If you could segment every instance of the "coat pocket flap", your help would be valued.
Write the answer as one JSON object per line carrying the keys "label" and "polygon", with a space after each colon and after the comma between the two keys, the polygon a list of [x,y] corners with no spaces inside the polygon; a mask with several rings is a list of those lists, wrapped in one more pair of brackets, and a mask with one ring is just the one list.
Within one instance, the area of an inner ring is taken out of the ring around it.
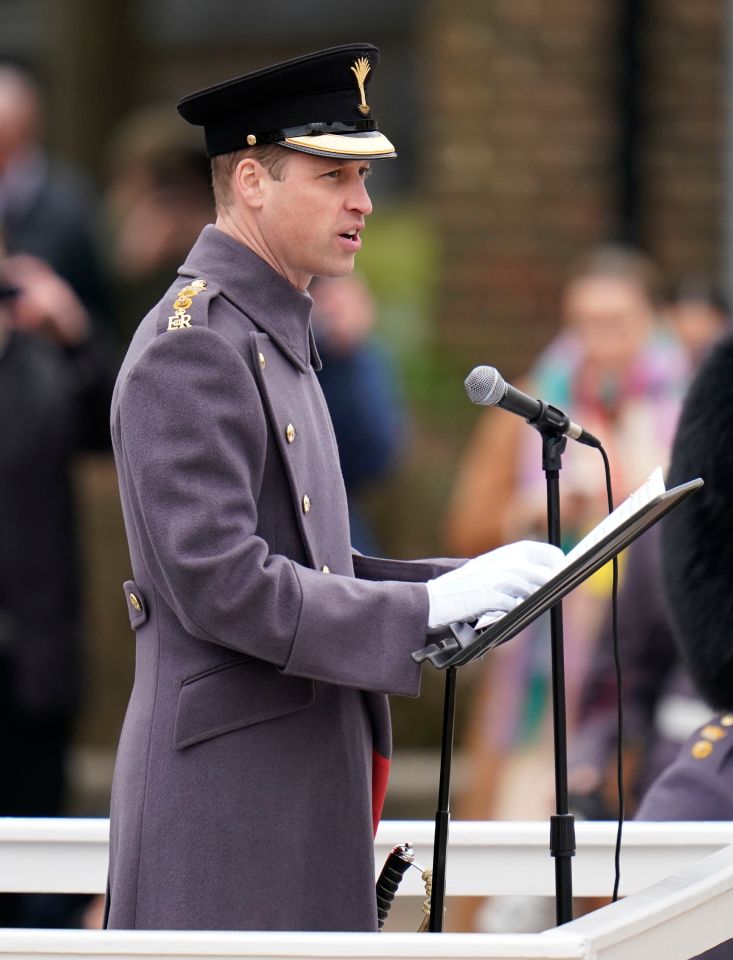
{"label": "coat pocket flap", "polygon": [[142,592],[137,584],[132,579],[124,582],[123,587],[128,612],[133,630],[137,629],[147,621],[148,617],[148,608]]}
{"label": "coat pocket flap", "polygon": [[183,682],[179,696],[175,724],[175,748],[181,749],[228,732],[302,710],[312,705],[315,698],[314,682],[309,679],[284,675],[269,663],[252,658],[238,658],[196,675]]}

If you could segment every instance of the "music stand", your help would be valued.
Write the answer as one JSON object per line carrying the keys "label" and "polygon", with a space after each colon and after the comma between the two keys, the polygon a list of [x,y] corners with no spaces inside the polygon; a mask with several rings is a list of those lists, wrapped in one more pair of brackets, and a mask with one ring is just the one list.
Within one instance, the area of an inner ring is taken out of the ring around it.
{"label": "music stand", "polygon": [[445,878],[449,821],[450,768],[452,759],[456,672],[457,668],[482,656],[489,650],[509,640],[540,616],[548,611],[566,595],[634,541],[641,534],[703,485],[703,480],[698,478],[663,492],[641,506],[585,552],[557,573],[514,609],[480,631],[465,623],[452,625],[450,635],[413,653],[411,658],[418,663],[428,661],[437,669],[447,671],[445,692],[440,774],[434,845],[430,932],[441,932],[444,912]]}

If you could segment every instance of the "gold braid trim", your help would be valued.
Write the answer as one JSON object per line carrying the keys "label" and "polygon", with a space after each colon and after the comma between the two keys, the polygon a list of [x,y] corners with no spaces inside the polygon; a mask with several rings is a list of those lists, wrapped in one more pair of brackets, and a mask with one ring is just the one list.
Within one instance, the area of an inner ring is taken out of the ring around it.
{"label": "gold braid trim", "polygon": [[420,933],[428,931],[431,908],[432,886],[432,871],[429,869],[425,869],[422,874],[422,879],[425,885],[426,898],[423,902],[422,906],[423,918],[417,932]]}
{"label": "gold braid trim", "polygon": [[196,279],[182,288],[178,294],[173,306],[175,312],[174,315],[168,317],[169,322],[167,331],[183,329],[191,326],[191,316],[185,312],[193,304],[193,298],[206,287],[206,281],[203,279]]}

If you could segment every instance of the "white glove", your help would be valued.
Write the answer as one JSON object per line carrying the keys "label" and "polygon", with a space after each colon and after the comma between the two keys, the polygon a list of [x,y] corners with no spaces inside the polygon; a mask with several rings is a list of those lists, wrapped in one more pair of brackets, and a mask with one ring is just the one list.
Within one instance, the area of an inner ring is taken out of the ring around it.
{"label": "white glove", "polygon": [[546,543],[531,541],[520,541],[499,548],[469,560],[463,565],[426,583],[430,601],[428,627],[432,629],[443,627],[455,622],[471,620],[488,611],[507,613],[547,581],[564,560],[564,555],[559,548]]}

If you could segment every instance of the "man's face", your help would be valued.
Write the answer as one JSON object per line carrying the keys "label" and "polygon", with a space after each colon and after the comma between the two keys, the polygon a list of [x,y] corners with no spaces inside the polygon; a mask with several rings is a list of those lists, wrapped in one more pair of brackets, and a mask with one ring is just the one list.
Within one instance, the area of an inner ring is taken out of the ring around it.
{"label": "man's face", "polygon": [[259,218],[261,236],[272,258],[284,275],[299,289],[305,289],[313,276],[330,277],[342,276],[353,271],[355,255],[361,246],[360,233],[372,208],[365,184],[370,168],[369,160],[336,160],[290,151],[280,181],[268,178],[263,181],[263,201]]}

